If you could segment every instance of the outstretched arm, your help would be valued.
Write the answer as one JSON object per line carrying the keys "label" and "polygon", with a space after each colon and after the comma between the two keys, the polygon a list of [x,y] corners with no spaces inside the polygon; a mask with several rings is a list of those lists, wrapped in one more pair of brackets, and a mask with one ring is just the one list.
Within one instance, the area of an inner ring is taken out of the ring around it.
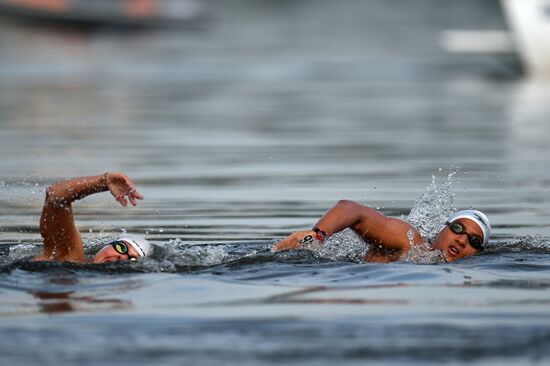
{"label": "outstretched arm", "polygon": [[106,173],[102,175],[76,178],[58,182],[47,188],[45,201],[40,221],[40,231],[44,241],[44,253],[35,260],[71,261],[80,262],[85,260],[82,238],[75,224],[72,208],[73,202],[92,194],[109,190],[118,202],[125,207],[128,203],[126,196],[131,204],[135,206],[137,200],[143,199],[127,176],[121,173]]}
{"label": "outstretched arm", "polygon": [[405,221],[398,219],[388,217],[376,210],[364,205],[348,200],[341,200],[337,204],[327,211],[323,217],[315,224],[314,228],[316,231],[311,230],[296,232],[275,245],[274,250],[296,249],[301,248],[304,240],[308,235],[321,238],[326,235],[328,237],[347,228],[351,229],[361,236],[365,241],[379,245],[387,249],[393,249],[404,250],[408,249],[410,245],[409,233],[412,229],[412,240],[414,244],[422,242],[422,238],[417,230]]}

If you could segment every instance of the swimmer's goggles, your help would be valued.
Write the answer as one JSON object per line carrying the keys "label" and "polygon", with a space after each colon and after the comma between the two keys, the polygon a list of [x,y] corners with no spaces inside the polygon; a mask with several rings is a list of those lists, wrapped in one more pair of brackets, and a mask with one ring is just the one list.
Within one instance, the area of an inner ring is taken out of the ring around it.
{"label": "swimmer's goggles", "polygon": [[116,252],[120,254],[127,255],[129,260],[132,261],[136,261],[138,258],[129,255],[129,250],[128,246],[125,242],[118,240],[111,243],[112,247],[114,248]]}
{"label": "swimmer's goggles", "polygon": [[465,227],[461,224],[457,222],[446,222],[446,225],[450,227],[451,231],[456,234],[464,234],[468,236],[468,239],[471,246],[481,252],[484,248],[483,244],[483,240],[479,236],[475,235],[468,234],[465,230]]}

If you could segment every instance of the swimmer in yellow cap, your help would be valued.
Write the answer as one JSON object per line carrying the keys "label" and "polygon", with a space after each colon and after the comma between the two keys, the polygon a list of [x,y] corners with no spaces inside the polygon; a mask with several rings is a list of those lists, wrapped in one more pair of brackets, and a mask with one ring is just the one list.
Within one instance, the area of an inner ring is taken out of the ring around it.
{"label": "swimmer in yellow cap", "polygon": [[44,252],[34,260],[43,261],[58,261],[102,263],[120,261],[137,260],[149,254],[152,248],[150,243],[145,239],[137,235],[127,234],[122,235],[104,247],[92,258],[88,260],[85,258],[82,238],[75,224],[72,209],[72,203],[89,195],[100,192],[109,191],[122,206],[127,206],[129,201],[133,206],[137,206],[137,200],[142,200],[143,196],[138,193],[132,181],[123,173],[109,173],[101,175],[77,178],[58,182],[47,188],[45,201],[40,221],[40,232],[44,241]]}
{"label": "swimmer in yellow cap", "polygon": [[[367,253],[363,259],[368,262],[390,262],[397,261],[410,252],[411,245],[418,245],[428,242],[421,235],[419,231],[409,223],[400,219],[387,217],[378,211],[367,206],[349,200],[341,200],[324,214],[312,230],[296,232],[275,245],[272,251],[306,248],[312,243],[323,244],[333,234],[349,228],[362,237],[365,242],[370,243]],[[461,210],[450,216],[431,244],[433,249],[440,250],[444,259],[450,262],[479,253],[487,246],[491,232],[491,228],[488,218],[482,212],[474,210]]]}

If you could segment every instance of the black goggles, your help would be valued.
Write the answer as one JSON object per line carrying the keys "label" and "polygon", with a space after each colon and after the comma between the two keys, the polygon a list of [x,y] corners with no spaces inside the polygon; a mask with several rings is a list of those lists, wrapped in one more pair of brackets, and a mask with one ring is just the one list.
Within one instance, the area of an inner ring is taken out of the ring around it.
{"label": "black goggles", "polygon": [[135,261],[139,258],[129,255],[129,250],[128,246],[125,242],[117,240],[111,243],[112,247],[114,248],[116,252],[120,254],[127,255],[129,260],[131,261]]}
{"label": "black goggles", "polygon": [[456,234],[463,234],[467,235],[469,242],[471,246],[481,252],[484,248],[483,242],[482,238],[476,235],[473,235],[469,234],[465,231],[465,227],[461,224],[457,222],[446,222],[446,225],[450,227],[451,231]]}

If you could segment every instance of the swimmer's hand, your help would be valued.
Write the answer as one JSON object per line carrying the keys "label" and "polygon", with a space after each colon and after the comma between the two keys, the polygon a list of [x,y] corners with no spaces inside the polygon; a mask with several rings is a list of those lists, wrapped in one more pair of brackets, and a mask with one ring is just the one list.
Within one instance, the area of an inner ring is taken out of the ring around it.
{"label": "swimmer's hand", "polygon": [[134,206],[138,205],[137,204],[136,200],[141,200],[145,197],[138,193],[133,182],[131,181],[129,177],[122,173],[117,172],[113,173],[110,172],[105,174],[105,182],[108,189],[118,202],[123,206],[127,206],[128,202],[125,197],[127,196],[130,203]]}
{"label": "swimmer's hand", "polygon": [[278,243],[273,247],[272,246],[271,252],[275,252],[284,250],[303,249],[308,249],[309,245],[313,245],[322,243],[316,238],[316,233],[310,229],[306,231],[302,231],[296,232],[292,234]]}

